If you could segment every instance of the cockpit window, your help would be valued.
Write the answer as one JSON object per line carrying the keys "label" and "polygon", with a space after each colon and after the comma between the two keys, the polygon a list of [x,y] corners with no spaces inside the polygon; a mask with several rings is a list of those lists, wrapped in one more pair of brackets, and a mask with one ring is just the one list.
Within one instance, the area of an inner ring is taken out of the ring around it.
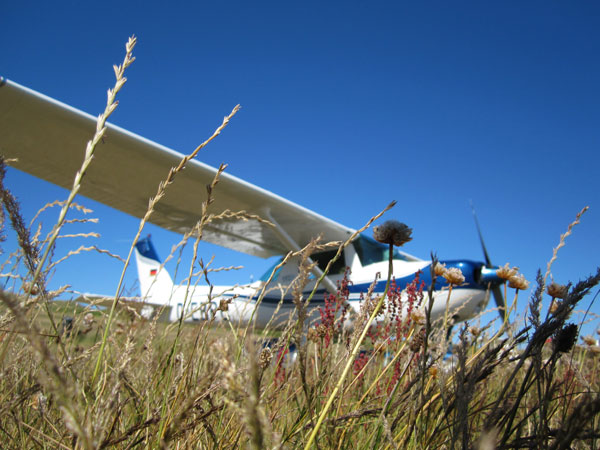
{"label": "cockpit window", "polygon": [[[389,246],[378,242],[371,238],[363,235],[360,235],[353,243],[355,249],[361,262],[362,266],[366,266],[375,263],[389,260]],[[419,261],[419,259],[407,254],[394,249],[393,259],[408,261]]]}
{"label": "cockpit window", "polygon": [[[337,254],[337,250],[330,250],[332,251],[327,251],[313,254],[310,256],[313,261],[317,263],[318,267],[323,271],[326,269],[327,265],[332,258]],[[343,274],[346,268],[344,253],[342,252],[341,256],[332,265],[330,269],[329,274]]]}
{"label": "cockpit window", "polygon": [[[337,249],[335,250],[328,251],[312,254],[310,257],[323,272],[326,268],[328,263],[337,254]],[[346,266],[344,253],[343,251],[339,258],[333,264],[329,272],[330,275],[342,274],[345,272]],[[270,278],[271,274],[278,264],[282,262],[283,258],[280,258],[264,273],[260,279],[260,281],[266,282]],[[283,266],[277,270],[272,279],[272,283],[277,280],[283,268]]]}

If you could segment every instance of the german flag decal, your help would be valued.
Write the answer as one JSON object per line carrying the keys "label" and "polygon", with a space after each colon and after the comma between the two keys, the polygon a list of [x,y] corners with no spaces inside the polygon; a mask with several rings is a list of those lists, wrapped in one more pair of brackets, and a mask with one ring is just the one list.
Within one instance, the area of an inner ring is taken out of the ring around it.
{"label": "german flag decal", "polygon": [[150,271],[150,275],[153,276],[155,276],[157,274],[157,270],[155,269],[151,269]]}

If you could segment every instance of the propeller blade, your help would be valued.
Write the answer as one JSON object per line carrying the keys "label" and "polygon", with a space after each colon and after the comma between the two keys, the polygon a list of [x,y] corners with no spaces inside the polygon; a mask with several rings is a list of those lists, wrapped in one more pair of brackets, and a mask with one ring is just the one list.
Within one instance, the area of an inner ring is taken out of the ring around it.
{"label": "propeller blade", "polygon": [[480,241],[484,255],[485,260],[487,268],[488,267],[492,267],[492,264],[488,253],[484,242],[479,223],[476,214],[472,201],[470,201],[470,204],[475,222]]}
{"label": "propeller blade", "polygon": [[[478,219],[472,201],[470,201],[470,204],[472,211],[479,238],[484,255],[486,267],[482,269],[482,277],[484,272],[488,272],[487,277],[491,281],[489,272],[493,273],[492,277],[495,277],[495,271],[485,245]],[[504,322],[506,315],[506,305],[503,296],[502,291],[500,287],[502,283],[500,283],[496,280],[490,283],[492,293],[502,321]]]}
{"label": "propeller blade", "polygon": [[491,290],[497,307],[501,318],[503,322],[504,322],[506,314],[506,306],[503,297],[502,290],[501,290],[499,285],[494,285]]}

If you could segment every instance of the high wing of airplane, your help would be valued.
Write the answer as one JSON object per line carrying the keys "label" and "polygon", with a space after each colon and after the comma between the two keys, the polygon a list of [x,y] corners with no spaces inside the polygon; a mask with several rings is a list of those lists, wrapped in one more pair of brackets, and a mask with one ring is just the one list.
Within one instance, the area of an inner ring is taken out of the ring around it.
{"label": "high wing of airplane", "polygon": [[[96,125],[95,117],[11,81],[2,79],[0,83],[0,154],[19,160],[12,165],[16,168],[63,187],[71,188],[75,174],[80,167],[87,141],[93,136]],[[203,240],[262,258],[285,254],[303,247],[319,234],[325,242],[346,240],[356,231],[225,172],[220,177],[217,200],[211,204],[211,213],[217,214],[227,211],[242,211],[268,220],[223,219],[209,223],[203,231]],[[183,157],[180,153],[108,123],[106,133],[86,174],[80,194],[137,217],[143,217],[148,207],[148,199],[156,194],[157,186]],[[207,197],[205,186],[212,182],[217,170],[193,158],[156,206],[150,222],[181,234],[192,230],[201,216],[201,204]],[[351,267],[352,281],[351,303],[357,310],[361,291],[365,292],[378,273],[387,273],[387,247],[361,235],[347,247],[339,263],[325,279],[324,287],[331,292],[347,267]],[[160,263],[150,242],[143,240],[138,243],[136,255],[143,297],[148,303],[172,307],[176,314],[171,314],[172,319],[187,313],[192,304],[213,304],[219,297],[213,293],[198,291],[196,301],[178,299],[182,291],[173,286],[171,279],[157,283]],[[452,306],[456,320],[464,320],[483,310],[487,303],[491,286],[498,306],[503,316],[504,304],[497,288],[501,282],[496,276],[486,254],[486,262],[448,261],[446,267],[460,267],[466,277],[466,282],[453,291]],[[252,306],[256,290],[227,294],[225,288],[220,296],[236,298],[231,312],[239,319],[252,317],[260,324],[267,323],[275,310],[266,306],[286,300],[285,296],[265,297],[261,305],[262,313],[247,315],[245,311]],[[410,282],[420,270],[426,279],[430,263],[398,250],[394,256],[394,273],[398,281]],[[446,292],[442,292],[443,284],[438,281],[434,314],[442,314],[446,307]],[[313,257],[317,263],[313,272],[317,277],[333,255],[328,252]],[[291,265],[277,276],[279,284],[291,281],[298,271]],[[380,282],[375,291],[384,291]],[[198,316],[190,313],[191,321]]]}
{"label": "high wing of airplane", "polygon": [[[97,118],[5,79],[0,88],[0,149],[7,157],[19,158],[14,167],[68,189],[72,186],[73,178],[81,164],[86,144],[95,131]],[[277,233],[282,230],[302,248],[310,241],[316,228],[322,233],[324,241],[346,240],[354,230],[224,172],[219,181],[218,193],[219,201],[211,205],[211,213],[218,214],[227,209],[233,211],[245,211],[276,222],[278,226],[273,227],[255,220],[244,221],[224,219],[209,225],[203,235],[203,239],[209,242],[262,258],[286,253],[289,249],[281,241]],[[169,169],[177,165],[184,155],[108,123],[106,135],[96,152],[81,189],[81,194],[136,217],[142,217],[148,209],[148,199],[155,195],[159,182],[165,179]],[[211,183],[217,170],[195,159],[190,161],[155,209],[150,221],[159,226],[175,232],[184,233],[192,229],[200,218],[201,206],[207,195],[205,186]]]}

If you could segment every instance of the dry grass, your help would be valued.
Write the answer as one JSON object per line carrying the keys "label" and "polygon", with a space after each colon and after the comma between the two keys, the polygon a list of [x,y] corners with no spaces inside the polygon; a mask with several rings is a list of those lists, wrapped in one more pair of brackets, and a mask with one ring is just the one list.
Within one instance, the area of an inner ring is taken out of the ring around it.
{"label": "dry grass", "polygon": [[[389,273],[385,297],[366,292],[362,311],[354,320],[354,331],[340,326],[349,294],[343,282],[335,295],[330,296],[318,324],[310,326],[304,322],[311,297],[302,294],[311,269],[310,254],[319,245],[315,241],[296,254],[304,261],[291,287],[298,312],[271,348],[264,345],[269,332],[207,321],[193,327],[182,321],[169,325],[146,320],[126,308],[118,308],[120,287],[108,312],[52,301],[60,292],[47,292],[46,279],[49,270],[60,269],[61,257],[53,261],[54,245],[81,180],[79,174],[60,220],[43,240],[41,228],[29,229],[20,214],[19,206],[0,176],[3,236],[15,232],[21,250],[8,258],[1,271],[12,287],[0,293],[0,441],[3,448],[313,448],[599,448],[600,439],[600,408],[597,345],[576,346],[578,326],[567,322],[579,301],[600,282],[600,271],[563,291],[565,297],[554,303],[552,313],[541,308],[555,298],[545,295],[545,279],[540,272],[525,325],[508,335],[463,325],[451,358],[444,358],[448,345],[443,330],[432,326],[429,316],[417,313],[418,305],[431,306],[432,287],[415,284],[407,287],[415,313],[401,318],[401,289],[395,286]],[[207,209],[223,166],[209,189],[209,197],[194,233],[183,238],[199,240],[206,223],[213,219]],[[138,229],[138,237],[153,207],[188,159],[167,174]],[[199,274],[189,269],[186,284],[211,283],[209,264]],[[65,255],[71,257],[82,251],[105,251],[90,245]],[[290,342],[297,346],[295,363],[287,353]],[[117,85],[122,87],[123,73],[116,69]],[[375,317],[386,317],[377,327],[371,326]],[[132,61],[130,40],[125,61]],[[63,320],[66,315],[75,318],[70,326]]]}

